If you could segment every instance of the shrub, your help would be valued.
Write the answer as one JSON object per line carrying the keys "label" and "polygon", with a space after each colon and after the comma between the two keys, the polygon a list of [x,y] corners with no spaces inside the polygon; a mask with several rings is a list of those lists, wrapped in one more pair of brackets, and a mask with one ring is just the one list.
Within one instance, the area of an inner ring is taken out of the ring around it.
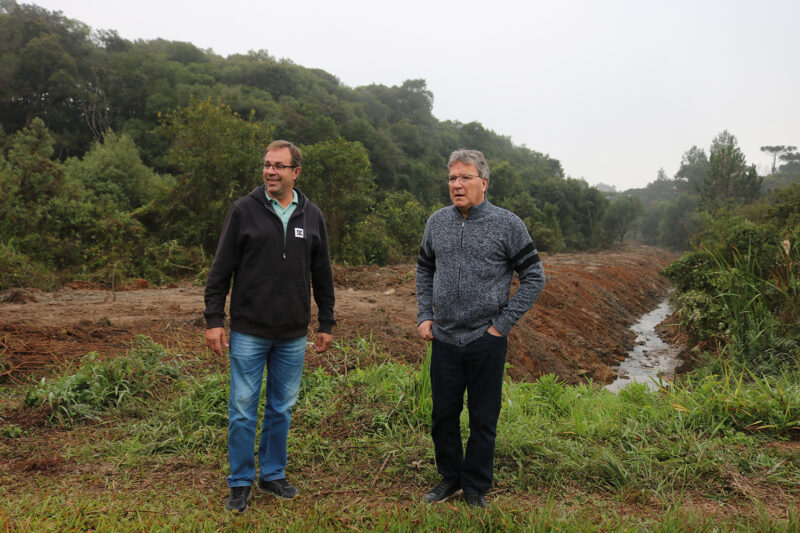
{"label": "shrub", "polygon": [[54,283],[55,277],[53,273],[24,254],[19,252],[12,241],[4,243],[0,242],[0,290],[19,287],[32,287],[44,289],[51,288]]}
{"label": "shrub", "polygon": [[109,411],[134,406],[143,399],[154,397],[159,384],[174,380],[179,374],[179,366],[164,360],[167,353],[163,347],[144,336],[137,336],[130,351],[124,356],[103,360],[94,352],[87,354],[74,374],[66,375],[49,384],[44,378],[38,387],[27,392],[25,402],[29,406],[34,407],[46,402],[51,410],[47,418],[50,423],[68,426],[80,421],[96,420]]}
{"label": "shrub", "polygon": [[338,259],[345,263],[357,265],[364,264],[384,265],[402,260],[402,252],[400,244],[391,234],[384,220],[383,220],[373,212],[356,225],[354,231],[350,232],[345,236]]}
{"label": "shrub", "polygon": [[757,223],[726,211],[713,218],[707,217],[708,229],[697,237],[697,249],[685,255],[663,272],[677,288],[678,311],[683,325],[695,341],[713,340],[720,348],[720,352],[734,362],[757,372],[777,373],[787,365],[796,365],[800,357],[800,328],[798,302],[800,298],[800,247],[790,241],[791,230],[778,229],[768,221]]}

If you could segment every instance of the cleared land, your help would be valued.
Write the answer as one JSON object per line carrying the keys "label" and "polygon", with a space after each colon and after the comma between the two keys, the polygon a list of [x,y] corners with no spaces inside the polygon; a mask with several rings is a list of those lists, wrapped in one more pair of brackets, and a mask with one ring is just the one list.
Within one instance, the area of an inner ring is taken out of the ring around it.
{"label": "cleared land", "polygon": [[[530,380],[551,372],[570,384],[590,379],[604,384],[614,378],[612,368],[630,347],[634,337],[627,329],[639,316],[653,308],[668,293],[668,282],[658,274],[675,256],[651,247],[632,247],[621,251],[543,256],[548,283],[536,305],[511,332],[508,373],[515,379]],[[185,284],[151,288],[143,280],[112,291],[75,282],[53,293],[29,289],[15,289],[0,293],[0,346],[7,366],[0,373],[7,380],[20,382],[31,376],[51,372],[59,364],[93,351],[111,355],[126,351],[134,334],[146,334],[169,348],[177,343],[202,346],[203,287]],[[416,335],[416,307],[413,263],[388,267],[335,267],[337,326],[334,339],[344,342],[360,337],[371,338],[383,351],[402,361],[420,361],[426,348]],[[309,354],[308,366],[327,365],[330,357]]]}
{"label": "cleared land", "polygon": [[[744,527],[756,530],[790,530],[798,524],[796,487],[800,462],[798,443],[761,440],[734,432],[687,429],[674,408],[639,390],[619,398],[588,387],[564,388],[549,378],[530,385],[544,374],[554,374],[565,383],[609,382],[616,364],[634,340],[627,327],[666,296],[669,286],[658,274],[675,256],[649,247],[631,247],[620,251],[544,256],[548,284],[537,305],[512,332],[509,376],[522,384],[509,387],[499,432],[496,482],[486,512],[469,512],[459,500],[433,509],[418,502],[422,491],[437,480],[430,439],[414,393],[426,346],[416,336],[413,263],[389,267],[336,267],[337,325],[334,348],[324,355],[307,354],[307,373],[290,436],[290,477],[303,491],[299,499],[283,504],[258,494],[247,514],[240,517],[223,511],[226,471],[224,373],[228,362],[206,351],[202,339],[202,287],[187,284],[154,288],[142,282],[113,291],[76,283],[53,293],[25,289],[0,292],[0,526],[0,530],[252,530],[547,530],[695,531]],[[147,335],[168,349],[166,359],[179,365],[179,377],[152,382],[153,396],[68,427],[47,423],[48,407],[27,408],[22,400],[32,385],[76,372],[87,352],[97,352],[101,361],[132,353],[136,335]]]}

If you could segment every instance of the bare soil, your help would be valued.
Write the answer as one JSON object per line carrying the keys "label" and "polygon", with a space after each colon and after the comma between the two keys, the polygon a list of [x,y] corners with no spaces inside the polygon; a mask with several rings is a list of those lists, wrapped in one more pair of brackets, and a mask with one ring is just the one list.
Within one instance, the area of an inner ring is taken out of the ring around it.
{"label": "bare soil", "polygon": [[[628,329],[638,317],[656,306],[667,294],[670,284],[658,273],[676,258],[674,254],[652,247],[630,246],[620,250],[593,253],[542,255],[548,282],[536,305],[511,332],[509,348],[510,377],[531,381],[549,372],[571,384],[591,379],[604,384],[614,379],[613,369],[633,344],[633,335]],[[77,282],[50,293],[33,289],[14,289],[0,292],[0,380],[22,381],[55,371],[59,365],[92,351],[109,357],[127,350],[134,334],[148,335],[167,346],[184,345],[203,350],[203,287],[187,284],[151,287],[142,279],[114,291]],[[414,263],[384,267],[335,267],[336,317],[335,340],[344,341],[368,337],[393,358],[414,362],[422,360],[426,346],[417,336]],[[307,366],[329,365],[326,356],[308,353]]]}

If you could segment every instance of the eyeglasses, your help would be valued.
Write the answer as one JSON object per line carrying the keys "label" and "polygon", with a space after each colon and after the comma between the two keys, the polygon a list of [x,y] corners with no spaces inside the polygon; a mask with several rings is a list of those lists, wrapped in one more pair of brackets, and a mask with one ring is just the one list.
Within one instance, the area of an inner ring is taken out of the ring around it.
{"label": "eyeglasses", "polygon": [[273,163],[265,162],[263,163],[264,169],[268,169],[271,167],[275,169],[273,170],[280,171],[289,168],[297,168],[297,165],[285,165],[281,163]]}
{"label": "eyeglasses", "polygon": [[475,179],[481,177],[477,175],[462,175],[454,176],[448,176],[449,183],[454,184],[458,179],[463,183],[468,183]]}

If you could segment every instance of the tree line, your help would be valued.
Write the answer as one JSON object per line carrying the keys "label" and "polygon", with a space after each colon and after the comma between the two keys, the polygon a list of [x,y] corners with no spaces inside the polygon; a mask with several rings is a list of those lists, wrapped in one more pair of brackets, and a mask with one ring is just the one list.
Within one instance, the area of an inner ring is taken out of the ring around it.
{"label": "tree line", "polygon": [[540,250],[552,252],[598,248],[611,242],[620,229],[607,197],[584,181],[566,177],[559,160],[519,145],[475,122],[441,121],[432,116],[433,96],[422,79],[408,80],[397,86],[372,85],[350,88],[323,70],[306,68],[259,50],[225,58],[185,42],[122,39],[114,30],[94,31],[85,24],[39,7],[6,0],[0,1],[0,69],[3,81],[0,85],[0,190],[6,200],[0,211],[0,245],[7,265],[25,265],[26,279],[80,276],[108,279],[115,274],[167,280],[181,273],[202,275],[230,202],[260,183],[260,163],[264,147],[271,139],[286,138],[302,146],[304,166],[298,186],[322,208],[329,226],[331,251],[338,262],[384,264],[414,257],[427,215],[448,202],[445,161],[451,150],[468,147],[484,151],[492,168],[488,194],[491,202],[513,210],[524,220]]}
{"label": "tree line", "polygon": [[322,208],[329,226],[331,252],[336,262],[382,265],[414,257],[427,215],[448,202],[445,161],[452,150],[465,147],[483,150],[491,166],[488,199],[522,217],[541,252],[597,249],[628,238],[682,250],[702,225],[702,211],[715,208],[711,201],[750,203],[797,178],[800,161],[790,146],[764,146],[782,165],[762,181],[740,153],[734,136],[724,131],[712,144],[709,156],[696,146],[688,151],[673,180],[662,173],[647,188],[608,194],[566,175],[559,160],[520,145],[476,122],[440,121],[432,115],[433,96],[423,80],[408,80],[397,86],[372,85],[350,88],[323,70],[306,68],[260,51],[223,57],[181,41],[123,39],[113,30],[94,31],[85,24],[33,5],[0,0],[0,191],[5,199],[0,209],[0,287],[52,283],[77,277],[107,281],[117,276],[147,278],[157,282],[188,275],[203,276],[227,210],[233,200],[261,182],[260,165],[264,147],[271,139],[286,138],[301,145],[305,162],[298,186]]}
{"label": "tree line", "polygon": [[656,179],[643,188],[627,190],[622,196],[611,192],[610,199],[628,197],[640,205],[638,217],[627,226],[628,236],[646,243],[676,250],[690,250],[699,240],[695,237],[706,229],[710,220],[731,212],[750,213],[752,219],[766,211],[787,194],[792,194],[800,180],[800,154],[794,145],[762,146],[761,151],[774,156],[771,174],[764,176],[758,175],[754,164],[748,163],[733,134],[725,129],[713,139],[708,151],[695,145],[684,153],[678,170],[673,178],[669,178],[662,168],[658,171]]}

